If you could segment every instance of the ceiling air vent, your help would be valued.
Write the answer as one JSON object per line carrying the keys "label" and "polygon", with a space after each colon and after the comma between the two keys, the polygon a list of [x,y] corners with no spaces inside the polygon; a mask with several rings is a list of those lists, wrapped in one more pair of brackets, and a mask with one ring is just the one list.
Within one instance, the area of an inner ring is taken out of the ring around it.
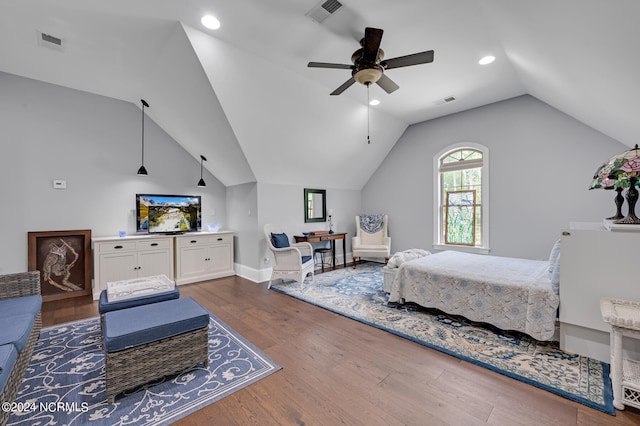
{"label": "ceiling air vent", "polygon": [[38,44],[41,46],[51,48],[55,50],[62,51],[63,49],[63,39],[43,32],[38,32]]}
{"label": "ceiling air vent", "polygon": [[435,104],[439,105],[451,102],[456,100],[454,96],[450,96],[443,98],[436,101]]}
{"label": "ceiling air vent", "polygon": [[321,23],[325,21],[329,17],[342,7],[342,5],[339,1],[335,0],[325,0],[327,1],[322,1],[304,15],[307,16],[316,22]]}

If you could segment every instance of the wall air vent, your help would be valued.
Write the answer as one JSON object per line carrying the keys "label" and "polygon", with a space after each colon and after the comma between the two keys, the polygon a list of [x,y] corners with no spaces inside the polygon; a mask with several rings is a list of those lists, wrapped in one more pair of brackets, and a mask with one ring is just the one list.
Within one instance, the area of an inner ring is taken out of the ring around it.
{"label": "wall air vent", "polygon": [[335,0],[323,0],[304,15],[318,23],[322,23],[329,17],[342,7],[342,5],[339,1]]}
{"label": "wall air vent", "polygon": [[38,44],[41,46],[51,48],[55,50],[62,51],[64,47],[63,39],[59,37],[53,36],[53,35],[38,31]]}

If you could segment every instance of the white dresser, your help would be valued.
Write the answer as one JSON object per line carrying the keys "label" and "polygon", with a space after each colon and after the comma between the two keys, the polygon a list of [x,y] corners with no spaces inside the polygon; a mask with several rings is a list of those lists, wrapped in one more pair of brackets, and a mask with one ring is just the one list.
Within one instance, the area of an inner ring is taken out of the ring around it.
{"label": "white dresser", "polygon": [[170,278],[174,278],[174,236],[157,236],[141,235],[142,236],[112,237],[100,237],[92,239],[94,274],[94,279],[92,292],[94,301],[98,299],[101,291],[106,290],[108,282],[127,280],[136,278],[163,274]]}
{"label": "white dresser", "polygon": [[137,235],[122,237],[98,237],[92,239],[94,274],[92,293],[94,301],[98,299],[101,291],[107,289],[107,283],[157,275],[165,275],[178,285],[235,275],[234,260],[233,232],[223,231],[221,232],[208,232],[186,233],[182,235]]}
{"label": "white dresser", "polygon": [[[605,298],[615,298],[640,302],[640,225],[636,228],[620,227],[610,230],[605,228],[604,223],[572,223],[569,229],[562,231],[560,278],[560,346],[563,350],[610,362],[610,327],[602,318],[600,310],[600,299]],[[640,345],[637,341],[631,340],[625,343],[625,350],[632,354],[640,353]]]}
{"label": "white dresser", "polygon": [[233,232],[200,232],[198,233],[175,236],[176,270],[175,280],[178,285],[235,275],[234,266]]}

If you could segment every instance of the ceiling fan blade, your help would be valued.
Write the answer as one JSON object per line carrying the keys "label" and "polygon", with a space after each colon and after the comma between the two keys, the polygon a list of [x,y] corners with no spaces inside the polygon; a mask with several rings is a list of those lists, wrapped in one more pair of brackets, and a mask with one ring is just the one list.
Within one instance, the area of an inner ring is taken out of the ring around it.
{"label": "ceiling fan blade", "polygon": [[355,79],[352,77],[344,83],[339,87],[333,91],[330,95],[339,95],[343,92],[353,84],[355,83]]}
{"label": "ceiling fan blade", "polygon": [[340,64],[331,63],[315,62],[308,62],[308,67],[326,68],[341,69],[352,69],[354,65]]}
{"label": "ceiling fan blade", "polygon": [[378,78],[377,84],[384,90],[389,94],[393,92],[398,89],[399,89],[399,86],[388,77],[384,74],[383,73],[379,79]]}
{"label": "ceiling fan blade", "polygon": [[381,61],[381,65],[386,69],[396,68],[420,64],[433,62],[434,58],[434,53],[433,49],[428,51],[422,52],[404,56]]}
{"label": "ceiling fan blade", "polygon": [[374,28],[366,27],[365,32],[363,46],[363,51],[362,60],[366,63],[375,63],[383,34],[383,30]]}

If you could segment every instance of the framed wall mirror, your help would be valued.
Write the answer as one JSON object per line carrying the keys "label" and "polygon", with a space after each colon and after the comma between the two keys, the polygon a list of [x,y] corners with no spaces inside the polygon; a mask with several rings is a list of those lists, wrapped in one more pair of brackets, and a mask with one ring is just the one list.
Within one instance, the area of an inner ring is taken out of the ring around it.
{"label": "framed wall mirror", "polygon": [[305,223],[314,222],[326,222],[326,190],[322,189],[312,189],[304,188],[304,201]]}

